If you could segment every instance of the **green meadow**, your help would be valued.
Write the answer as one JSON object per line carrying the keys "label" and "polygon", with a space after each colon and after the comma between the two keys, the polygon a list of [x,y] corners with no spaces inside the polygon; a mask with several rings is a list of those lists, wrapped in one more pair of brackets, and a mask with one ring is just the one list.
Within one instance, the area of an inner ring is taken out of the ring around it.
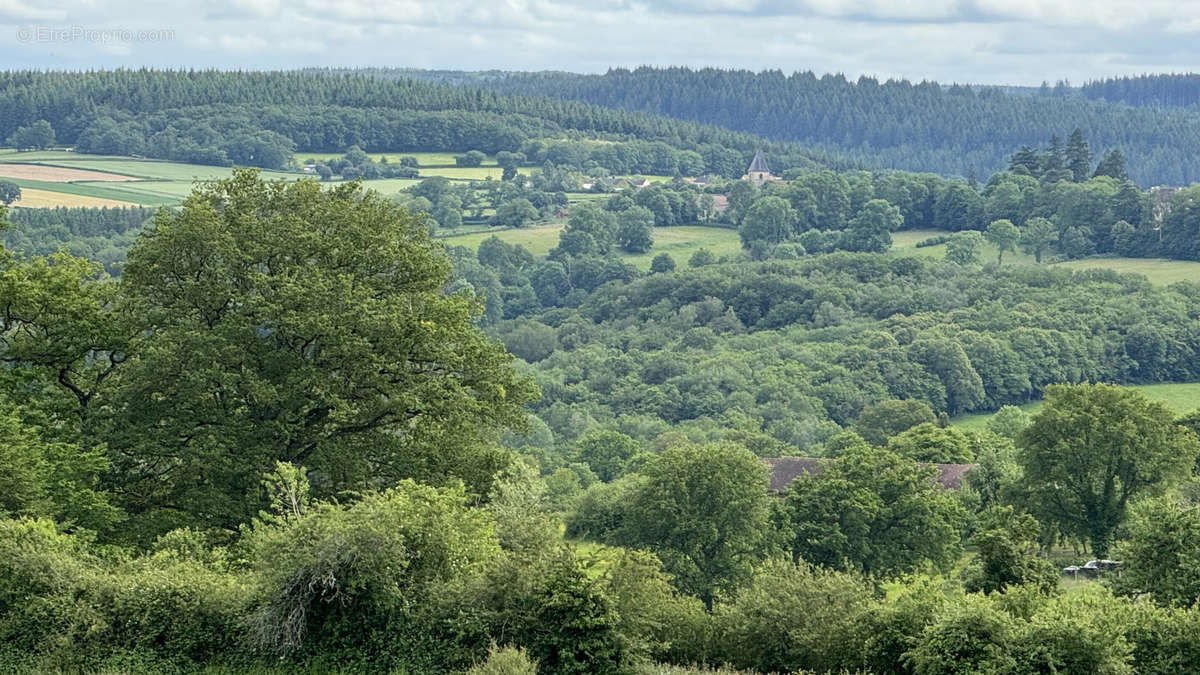
{"label": "green meadow", "polygon": [[[1172,260],[1113,257],[1096,257],[1045,264],[1076,270],[1093,269],[1111,269],[1121,273],[1134,273],[1146,276],[1152,283],[1164,285],[1181,281],[1200,281],[1200,262]],[[928,238],[946,234],[945,232],[929,230],[914,230],[892,233],[893,251],[902,255],[914,255],[928,258],[941,259],[945,257],[946,244],[917,248],[917,243]],[[1004,264],[1037,264],[1033,256],[1017,251],[1004,254]],[[995,262],[998,250],[987,242],[981,250],[981,261]]]}
{"label": "green meadow", "polygon": [[[1182,415],[1200,408],[1200,383],[1163,383],[1144,385],[1130,385],[1130,388],[1139,390],[1150,400],[1161,402],[1177,413]],[[965,429],[976,430],[984,429],[994,413],[978,413],[958,416],[952,419],[954,425]],[[1019,408],[1032,415],[1041,409],[1043,402],[1039,400],[1024,404]]]}
{"label": "green meadow", "polygon": [[[735,254],[740,251],[740,242],[736,230],[706,226],[683,226],[656,227],[653,232],[654,244],[649,253],[623,256],[630,263],[643,270],[649,269],[652,259],[662,253],[668,253],[674,258],[677,266],[685,266],[689,257],[699,248],[707,248],[718,257]],[[557,243],[562,224],[554,224],[534,227],[481,232],[443,237],[444,244],[464,246],[474,249],[485,239],[494,235],[507,243],[520,244],[536,256],[545,256]]]}

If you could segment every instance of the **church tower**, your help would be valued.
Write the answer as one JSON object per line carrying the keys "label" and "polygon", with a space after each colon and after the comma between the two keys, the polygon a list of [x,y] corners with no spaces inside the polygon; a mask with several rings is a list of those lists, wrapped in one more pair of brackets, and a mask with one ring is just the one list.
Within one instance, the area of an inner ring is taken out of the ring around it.
{"label": "church tower", "polygon": [[755,155],[746,173],[742,178],[750,181],[759,186],[769,181],[775,180],[775,177],[771,174],[764,155],[761,150],[758,150]]}

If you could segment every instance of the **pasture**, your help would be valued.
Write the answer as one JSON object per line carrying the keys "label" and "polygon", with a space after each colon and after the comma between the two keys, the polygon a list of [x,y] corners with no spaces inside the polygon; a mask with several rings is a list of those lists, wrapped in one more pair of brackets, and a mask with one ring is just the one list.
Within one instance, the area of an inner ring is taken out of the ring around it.
{"label": "pasture", "polygon": [[[736,230],[698,225],[684,226],[656,227],[653,231],[654,245],[648,253],[632,255],[621,254],[626,261],[644,271],[649,269],[652,259],[662,253],[670,254],[678,267],[685,267],[688,259],[697,249],[706,248],[719,258],[723,255],[734,255],[740,251],[740,242]],[[531,227],[446,236],[441,240],[447,245],[465,246],[474,249],[485,239],[493,235],[510,244],[520,244],[536,256],[544,256],[557,245],[561,223]]]}
{"label": "pasture", "polygon": [[[1074,260],[1043,263],[1052,266],[1075,270],[1094,269],[1111,269],[1120,273],[1136,273],[1147,277],[1152,283],[1164,285],[1180,281],[1200,281],[1200,262],[1160,259],[1150,259],[1115,257],[1094,257]],[[910,255],[939,260],[945,258],[946,244],[917,248],[915,244],[927,238],[947,234],[946,232],[930,230],[913,230],[893,233],[893,252],[902,255]],[[1017,264],[1032,265],[1037,264],[1033,256],[1018,251],[1005,253],[1004,264]],[[987,242],[982,248],[980,258],[982,262],[996,262],[997,248]]]}
{"label": "pasture", "polygon": [[[1148,399],[1160,402],[1180,415],[1185,414],[1200,408],[1200,383],[1161,383],[1144,385],[1129,385],[1129,387],[1141,391]],[[958,416],[951,420],[954,425],[967,430],[983,430],[994,413],[979,413]],[[1039,399],[1019,406],[1022,410],[1031,415],[1039,411],[1044,403]]]}

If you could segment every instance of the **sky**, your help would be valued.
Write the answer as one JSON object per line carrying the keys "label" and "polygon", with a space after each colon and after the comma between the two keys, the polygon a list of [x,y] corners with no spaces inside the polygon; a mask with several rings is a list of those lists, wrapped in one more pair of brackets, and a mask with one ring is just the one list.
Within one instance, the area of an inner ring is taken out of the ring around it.
{"label": "sky", "polygon": [[1036,85],[1065,79],[1074,84],[1115,75],[1200,71],[1200,0],[567,0],[161,0],[154,2],[86,0],[0,0],[0,64],[9,69],[87,69],[120,67],[278,69],[309,67],[401,67],[464,70],[560,70],[601,73],[611,67],[683,65],[825,73],[980,84]]}

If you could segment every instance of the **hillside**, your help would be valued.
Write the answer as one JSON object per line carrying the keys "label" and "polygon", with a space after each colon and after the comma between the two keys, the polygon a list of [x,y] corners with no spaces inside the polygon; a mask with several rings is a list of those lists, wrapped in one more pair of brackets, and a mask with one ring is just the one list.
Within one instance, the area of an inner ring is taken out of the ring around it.
{"label": "hillside", "polygon": [[[848,156],[864,165],[962,175],[986,175],[1003,167],[1014,147],[1044,145],[1052,135],[1064,137],[1077,127],[1101,150],[1117,147],[1135,160],[1128,165],[1131,177],[1141,185],[1190,183],[1200,177],[1200,128],[1194,111],[1135,107],[1091,100],[1079,95],[1041,96],[1008,92],[1001,88],[947,87],[935,82],[881,81],[865,77],[852,81],[839,75],[766,71],[642,67],[635,70],[614,69],[601,76],[556,72],[507,74],[503,77],[477,77],[465,81],[506,94],[550,96],[631,111],[660,114],[782,140],[804,143]],[[443,72],[426,76],[441,81],[458,81]],[[415,76],[411,71],[402,71],[403,78]]]}

